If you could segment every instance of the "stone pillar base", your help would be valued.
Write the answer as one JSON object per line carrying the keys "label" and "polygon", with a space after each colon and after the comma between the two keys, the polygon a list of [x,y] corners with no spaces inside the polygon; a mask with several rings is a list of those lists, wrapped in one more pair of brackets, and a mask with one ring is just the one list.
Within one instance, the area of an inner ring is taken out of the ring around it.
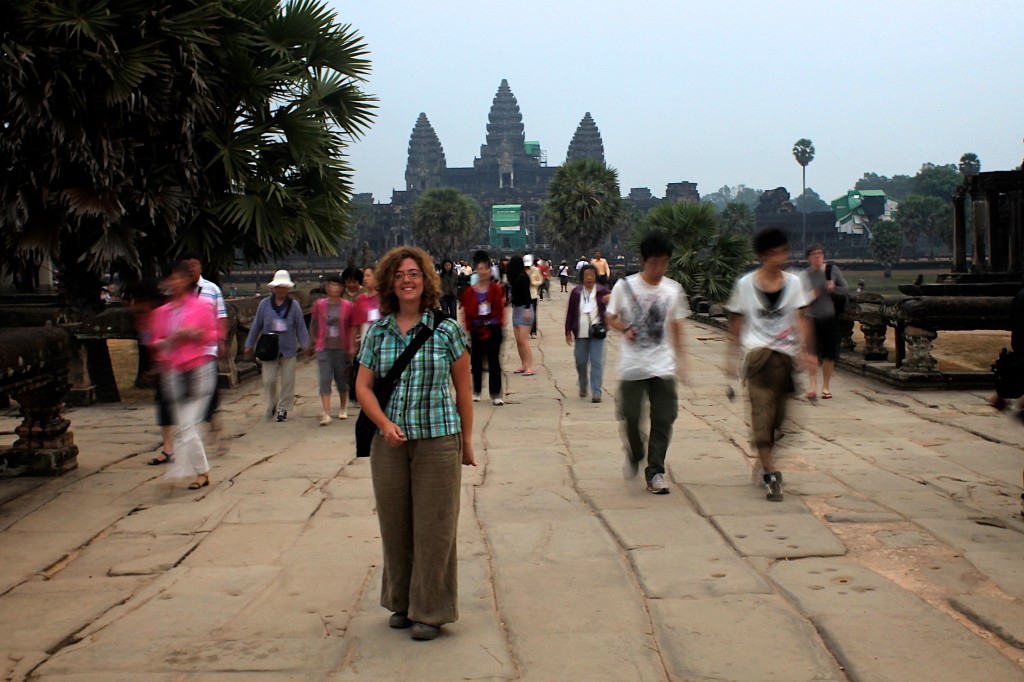
{"label": "stone pillar base", "polygon": [[9,447],[0,448],[0,477],[31,476],[59,476],[78,467],[77,456],[79,451],[76,445],[72,444],[67,446],[58,448],[31,448]]}

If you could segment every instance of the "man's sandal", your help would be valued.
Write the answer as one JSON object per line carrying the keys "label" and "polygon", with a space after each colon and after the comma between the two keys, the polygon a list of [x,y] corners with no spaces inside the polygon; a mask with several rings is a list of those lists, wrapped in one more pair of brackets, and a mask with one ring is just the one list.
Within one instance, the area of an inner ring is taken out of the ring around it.
{"label": "man's sandal", "polygon": [[[209,474],[200,474],[188,487],[189,490],[198,490],[209,485]],[[203,481],[200,484],[200,479]]]}
{"label": "man's sandal", "polygon": [[159,457],[155,457],[147,461],[147,465],[153,466],[174,463],[174,455],[162,450]]}

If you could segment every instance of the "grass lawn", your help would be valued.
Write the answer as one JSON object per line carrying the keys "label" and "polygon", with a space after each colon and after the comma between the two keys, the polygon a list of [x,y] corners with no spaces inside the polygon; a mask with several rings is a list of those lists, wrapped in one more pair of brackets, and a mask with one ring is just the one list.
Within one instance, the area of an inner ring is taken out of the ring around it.
{"label": "grass lawn", "polygon": [[898,286],[902,284],[912,284],[914,280],[919,274],[923,276],[924,283],[934,283],[938,275],[950,272],[948,268],[929,268],[917,270],[893,270],[891,278],[885,278],[882,269],[864,270],[844,270],[841,265],[839,266],[851,289],[855,289],[858,280],[864,280],[867,291],[887,295],[899,295]]}

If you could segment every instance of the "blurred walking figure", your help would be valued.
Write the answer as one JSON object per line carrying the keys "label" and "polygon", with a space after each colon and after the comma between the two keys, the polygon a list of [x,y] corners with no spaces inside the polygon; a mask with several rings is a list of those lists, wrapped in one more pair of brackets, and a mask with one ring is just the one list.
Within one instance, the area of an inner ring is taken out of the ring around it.
{"label": "blurred walking figure", "polygon": [[[607,313],[607,324],[624,335],[620,349],[620,410],[623,421],[626,446],[625,476],[632,479],[638,473],[639,463],[647,456],[645,475],[648,492],[665,495],[670,491],[665,480],[665,458],[678,412],[677,383],[685,380],[683,351],[684,319],[691,314],[685,292],[679,283],[665,276],[673,246],[663,235],[655,233],[644,238],[640,245],[642,272],[621,280],[613,289]],[[641,411],[645,396],[650,405],[650,430],[646,449],[640,426]]]}
{"label": "blurred walking figure", "polygon": [[[831,399],[830,382],[839,353],[840,335],[838,313],[835,303],[835,297],[844,298],[848,296],[848,285],[839,268],[833,264],[825,262],[825,247],[820,244],[811,244],[806,251],[809,267],[800,274],[811,300],[806,311],[813,325],[815,344],[810,349],[822,367],[822,399]],[[812,400],[817,398],[817,368],[809,372],[809,387],[806,397]]]}
{"label": "blurred walking figure", "polygon": [[528,254],[523,257],[524,270],[530,280],[530,289],[531,307],[533,313],[531,323],[530,334],[531,338],[536,338],[538,330],[537,310],[539,293],[543,282],[543,277],[539,269],[535,266],[533,256]]}
{"label": "blurred walking figure", "polygon": [[287,421],[287,412],[293,409],[295,398],[295,377],[297,357],[300,347],[308,352],[311,347],[300,304],[288,294],[295,285],[287,270],[278,270],[269,285],[273,295],[261,300],[245,344],[245,357],[251,357],[261,333],[276,337],[276,349],[269,358],[263,360],[261,369],[265,394],[267,402],[266,419],[276,418],[278,422]]}
{"label": "blurred walking figure", "polygon": [[343,286],[340,277],[331,277],[326,282],[325,289],[327,296],[316,301],[312,308],[309,334],[315,341],[314,349],[316,353],[319,373],[319,389],[323,410],[319,422],[321,426],[330,425],[332,382],[337,386],[340,399],[339,419],[348,419],[347,406],[349,395],[349,373],[354,351],[353,304],[341,298]]}
{"label": "blurred walking figure", "polygon": [[[429,255],[415,247],[396,247],[383,256],[376,271],[383,319],[371,326],[360,351],[357,390],[362,409],[379,429],[372,442],[371,473],[382,540],[384,564],[380,605],[393,612],[388,622],[391,628],[412,628],[412,639],[429,640],[437,637],[443,624],[457,621],[457,534],[461,489],[461,466],[475,464],[472,442],[473,413],[469,360],[463,333],[456,321],[435,315],[440,297],[440,281]],[[409,360],[385,406],[381,406],[373,389],[405,355]]]}
{"label": "blurred walking figure", "polygon": [[445,259],[442,263],[440,275],[441,287],[441,298],[440,303],[442,312],[448,315],[454,319],[457,313],[458,291],[458,274],[455,270],[453,261],[449,259]]}
{"label": "blurred walking figure", "polygon": [[561,292],[566,292],[568,291],[567,287],[570,274],[569,267],[564,259],[558,267],[558,274]]}
{"label": "blurred walking figure", "polygon": [[500,352],[503,339],[504,303],[504,288],[493,279],[489,256],[484,250],[474,253],[477,281],[462,293],[464,324],[471,342],[471,362],[473,393],[473,401],[479,401],[482,389],[482,376],[486,360],[490,399],[494,405],[503,405],[501,382]]}
{"label": "blurred walking figure", "polygon": [[[754,235],[753,246],[761,267],[738,280],[725,307],[730,313],[730,358],[727,371],[733,376],[740,375],[746,380],[751,409],[752,441],[757,451],[768,501],[783,501],[782,476],[773,459],[776,434],[785,416],[788,396],[795,390],[793,375],[795,360],[802,357],[808,370],[814,372],[817,363],[809,351],[813,346],[813,331],[805,310],[811,301],[799,276],[786,272],[791,248],[787,237],[779,228],[769,227]],[[740,352],[742,356],[741,368],[736,367]]]}
{"label": "blurred walking figure", "polygon": [[507,274],[513,308],[512,321],[514,335],[520,360],[520,366],[512,373],[527,376],[534,376],[532,349],[530,345],[530,330],[534,315],[530,292],[530,283],[529,276],[525,271],[523,257],[515,256],[509,260]]}
{"label": "blurred walking figure", "polygon": [[569,297],[565,325],[566,343],[571,346],[575,342],[575,360],[578,379],[579,396],[584,399],[587,394],[589,365],[589,383],[592,402],[599,403],[602,399],[603,362],[604,356],[604,341],[606,333],[606,305],[610,291],[596,282],[596,269],[591,265],[586,265],[581,271],[583,283],[573,289]]}
{"label": "blurred walking figure", "polygon": [[216,354],[215,350],[220,337],[216,306],[209,298],[196,296],[188,264],[179,261],[167,271],[163,284],[170,300],[154,312],[151,341],[158,354],[161,370],[161,390],[174,424],[174,458],[170,460],[169,478],[196,476],[189,488],[195,490],[209,485],[209,466],[200,428],[212,397],[217,379]]}

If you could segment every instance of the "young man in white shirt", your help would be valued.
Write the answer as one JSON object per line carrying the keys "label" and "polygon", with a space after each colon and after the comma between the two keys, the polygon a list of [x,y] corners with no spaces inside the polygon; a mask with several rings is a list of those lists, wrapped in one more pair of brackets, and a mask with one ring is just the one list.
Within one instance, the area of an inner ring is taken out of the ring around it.
{"label": "young man in white shirt", "polygon": [[[624,473],[628,480],[635,477],[645,456],[647,460],[645,471],[648,491],[657,494],[668,494],[664,464],[674,422],[678,414],[677,382],[686,379],[683,355],[684,321],[690,311],[684,290],[679,283],[665,276],[672,251],[671,243],[663,235],[655,233],[645,238],[640,245],[642,271],[619,282],[613,289],[606,316],[607,325],[624,334],[619,350],[620,404],[626,450]],[[640,427],[641,408],[645,395],[650,405],[650,427],[646,454]]]}
{"label": "young man in white shirt", "polygon": [[800,277],[785,271],[790,255],[790,245],[784,231],[770,226],[754,236],[753,248],[762,266],[738,280],[726,308],[730,314],[730,374],[736,376],[736,362],[742,352],[742,375],[747,384],[750,403],[752,440],[757,452],[769,501],[783,501],[782,476],[772,458],[776,435],[785,416],[787,399],[794,389],[792,374],[799,360],[807,369],[815,366],[815,358],[808,353],[813,346],[812,326],[804,310],[812,302]]}

